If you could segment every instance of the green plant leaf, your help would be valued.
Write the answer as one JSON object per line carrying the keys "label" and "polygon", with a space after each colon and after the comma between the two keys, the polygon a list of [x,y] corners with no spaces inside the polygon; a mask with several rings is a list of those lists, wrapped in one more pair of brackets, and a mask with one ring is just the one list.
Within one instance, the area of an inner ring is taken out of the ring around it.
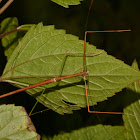
{"label": "green plant leaf", "polygon": [[[54,29],[54,26],[44,26],[40,23],[37,27],[33,26],[28,32],[22,40],[19,46],[15,49],[6,66],[2,76],[0,77],[0,81],[5,81],[14,84],[18,87],[21,88],[47,80],[56,77],[78,73],[82,71],[83,65],[83,59],[84,41],[80,40],[75,36],[67,34],[66,35],[64,30],[58,30]],[[91,54],[96,54],[102,52],[94,46],[87,43],[86,46],[86,65],[85,67],[89,72],[88,76],[86,76],[88,85],[88,89],[89,105],[92,106],[114,95],[129,84],[135,81],[140,79],[140,73],[129,66],[109,55],[105,51],[97,55],[88,55]],[[72,113],[72,110],[77,110],[82,107],[86,107],[86,102],[85,87],[84,83],[83,76],[79,76],[63,80],[61,82],[53,83],[46,85],[27,90],[28,93],[33,96],[41,103],[47,107],[61,114],[66,113]],[[41,93],[45,88],[45,92],[42,96]],[[68,50],[67,54],[64,53]]]}
{"label": "green plant leaf", "polygon": [[[10,56],[15,48],[18,44],[18,41],[17,32],[15,32],[13,33],[8,35],[4,37],[3,37],[1,41],[2,41],[2,45],[5,49],[4,54],[5,52],[5,57],[6,55],[8,60]],[[16,29],[18,26],[18,21],[16,17],[12,17],[4,19],[1,23],[1,33],[3,33]]]}
{"label": "green plant leaf", "polygon": [[81,3],[79,2],[83,0],[51,0],[54,2],[66,8],[70,7],[68,6],[71,5],[77,5]]}
{"label": "green plant leaf", "polygon": [[[8,60],[9,58],[13,52],[15,48],[16,48],[20,41],[23,37],[25,34],[25,32],[14,32],[12,33],[7,35],[2,38],[1,43],[2,41],[2,45],[4,48],[5,57],[6,55]],[[4,33],[17,29],[17,28],[21,30],[28,31],[31,26],[32,25],[23,25],[19,27],[18,26],[18,19],[15,17],[11,17],[4,19],[1,23],[1,34]]]}
{"label": "green plant leaf", "polygon": [[[126,91],[124,102],[126,105],[125,110],[124,108],[124,113],[128,113],[136,116],[136,117],[128,115],[123,115],[124,123],[126,130],[126,131],[125,135],[127,140],[133,139],[133,140],[135,139],[136,140],[140,139],[140,81],[136,81],[128,87]],[[138,65],[136,61],[134,61],[132,67],[137,70],[139,70]]]}
{"label": "green plant leaf", "polygon": [[116,140],[123,140],[124,138],[124,127],[122,126],[107,126],[98,125],[94,126],[91,126],[77,130],[73,131],[70,133],[66,133],[57,135],[52,138],[48,138],[44,136],[43,135],[42,140],[59,140],[57,139],[62,140],[107,140],[112,139],[112,137]]}
{"label": "green plant leaf", "polygon": [[19,106],[9,105],[1,105],[0,108],[0,140],[39,140],[40,138],[40,137],[36,132],[36,130],[34,126],[31,121],[31,120],[28,116],[24,108]]}

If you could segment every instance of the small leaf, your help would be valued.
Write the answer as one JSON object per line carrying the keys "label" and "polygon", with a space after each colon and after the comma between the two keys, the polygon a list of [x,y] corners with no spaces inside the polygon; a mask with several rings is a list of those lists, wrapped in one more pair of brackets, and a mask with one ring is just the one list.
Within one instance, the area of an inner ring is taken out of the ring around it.
{"label": "small leaf", "polygon": [[54,2],[66,8],[70,7],[68,6],[71,5],[77,5],[81,3],[79,2],[83,0],[51,0]]}
{"label": "small leaf", "polygon": [[58,134],[60,135],[55,136],[52,138],[47,138],[44,136],[43,135],[42,140],[59,140],[57,139],[62,140],[107,140],[112,139],[112,137],[116,140],[123,140],[124,138],[124,127],[122,126],[107,126],[97,125],[95,126],[91,126],[77,130],[73,131],[70,133]]}
{"label": "small leaf", "polygon": [[[7,57],[8,60],[10,56],[15,48],[18,44],[17,32],[13,32],[15,33],[12,33],[2,38],[2,45],[5,49],[5,50],[4,52]],[[3,33],[16,29],[18,25],[18,21],[16,17],[11,18],[13,17],[9,18],[7,18],[2,21],[1,24],[1,33]]]}
{"label": "small leaf", "polygon": [[[16,48],[20,41],[23,37],[25,34],[25,32],[14,32],[10,34],[3,37],[1,41],[2,41],[2,46],[4,47],[5,51],[4,50],[5,55],[5,57],[6,55],[8,60],[9,58],[13,52],[15,48]],[[18,19],[15,17],[11,17],[4,19],[1,23],[1,34],[4,33],[14,30],[18,28],[21,30],[28,31],[31,26],[32,25],[23,25],[19,27],[18,26]]]}
{"label": "small leaf", "polygon": [[[33,26],[28,32],[22,40],[18,47],[15,49],[6,66],[2,76],[0,78],[1,81],[6,81],[14,84],[18,87],[21,88],[38,83],[56,77],[64,76],[82,72],[83,66],[83,61],[84,41],[79,40],[76,36],[65,34],[65,30],[58,30],[54,29],[54,26],[43,26],[41,23],[37,26]],[[96,55],[88,55],[91,54],[96,54],[102,52],[94,46],[87,43],[86,46],[86,64],[85,68],[90,72],[86,77],[89,89],[88,88],[89,105],[92,106],[100,102],[105,100],[109,97],[115,95],[115,93],[120,91],[124,88],[129,84],[135,81],[140,79],[140,73],[129,66],[111,56],[106,54],[106,52]],[[41,103],[47,107],[61,114],[68,113],[72,113],[72,110],[77,110],[82,107],[86,107],[86,98],[85,87],[84,83],[83,76],[75,77],[63,80],[57,83],[53,83],[46,85],[27,90],[28,93],[33,96]],[[45,92],[42,96],[41,93],[45,88]],[[67,54],[64,53],[68,50]]]}
{"label": "small leaf", "polygon": [[9,105],[1,105],[0,108],[0,140],[39,140],[40,138],[40,137],[36,132],[34,125],[32,124],[31,120],[28,116],[24,108],[19,106]]}
{"label": "small leaf", "polygon": [[[136,81],[128,87],[126,91],[124,102],[126,106],[124,110],[124,113],[128,113],[134,115],[135,115],[135,117],[133,116],[127,115],[123,115],[124,123],[126,130],[126,131],[125,135],[127,140],[133,139],[138,140],[140,139],[140,81]],[[133,68],[137,70],[139,70],[138,65],[136,61],[134,61],[132,65]]]}

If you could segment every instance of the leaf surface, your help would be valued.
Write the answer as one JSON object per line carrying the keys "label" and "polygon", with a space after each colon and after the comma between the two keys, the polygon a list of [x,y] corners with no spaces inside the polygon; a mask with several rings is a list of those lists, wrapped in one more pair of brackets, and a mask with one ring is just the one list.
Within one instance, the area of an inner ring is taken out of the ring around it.
{"label": "leaf surface", "polygon": [[[110,137],[112,137],[116,140],[123,140],[124,138],[124,127],[122,126],[109,126],[95,125],[97,126],[92,126],[83,128],[78,130],[73,131],[70,133],[66,133],[57,135],[52,138],[50,138],[48,139],[51,140],[59,140],[57,139],[62,140],[108,140],[113,139]],[[49,140],[47,139],[49,138],[45,138],[45,136],[41,138],[43,139],[41,140]]]}
{"label": "leaf surface", "polygon": [[15,48],[16,48],[20,41],[23,37],[25,34],[25,32],[29,30],[29,28],[33,25],[29,24],[27,25],[23,25],[19,27],[18,26],[18,19],[15,17],[10,17],[5,19],[1,22],[1,26],[0,30],[1,34],[8,32],[9,32],[18,28],[18,31],[11,33],[3,37],[1,41],[2,43],[3,48],[4,46],[4,50],[5,56],[7,57],[7,61],[13,52]]}
{"label": "leaf surface", "polygon": [[79,2],[83,0],[51,0],[54,2],[66,8],[70,7],[68,6],[71,5],[77,5],[81,3]]}
{"label": "leaf surface", "polygon": [[35,128],[27,114],[24,108],[19,106],[9,105],[1,105],[0,108],[0,140],[32,140],[39,140],[40,138],[40,137],[36,132]]}
{"label": "leaf surface", "polygon": [[[1,41],[2,41],[2,45],[5,49],[4,54],[5,52],[5,57],[6,55],[8,60],[10,56],[15,48],[18,44],[18,34],[19,33],[15,32],[13,33],[12,33],[3,37]],[[17,28],[18,26],[18,21],[16,17],[12,17],[4,19],[1,23],[1,33],[3,33],[8,32]]]}
{"label": "leaf surface", "polygon": [[[15,49],[6,66],[2,76],[0,80],[15,84],[16,86],[21,88],[47,80],[52,78],[57,77],[78,73],[82,71],[83,67],[83,59],[84,41],[78,39],[78,37],[72,35],[66,34],[64,30],[58,30],[54,29],[54,26],[44,26],[40,23],[37,27],[33,26],[28,32],[22,40],[19,46]],[[105,100],[109,97],[115,95],[115,93],[120,91],[128,85],[136,80],[140,79],[140,73],[129,66],[109,55],[105,52],[100,53],[101,51],[94,46],[87,43],[86,46],[86,63],[85,67],[89,72],[88,76],[86,76],[88,86],[88,90],[89,104],[91,106]],[[72,113],[72,110],[76,110],[86,106],[85,86],[84,83],[83,76],[79,76],[63,80],[61,82],[53,83],[46,85],[27,90],[28,93],[33,96],[41,103],[47,107],[61,114],[66,113]],[[44,89],[45,91],[42,96],[41,93]],[[97,55],[88,55],[91,54],[99,54]],[[64,53],[68,50],[67,54]]]}
{"label": "leaf surface", "polygon": [[[126,108],[125,106],[124,112],[127,113],[131,114],[136,116],[136,117],[128,115],[123,115],[124,123],[125,129],[126,127],[126,131],[125,135],[127,140],[133,139],[134,140],[139,140],[140,138],[140,81],[136,81],[128,87],[126,91],[125,100]],[[137,70],[139,70],[138,65],[136,61],[134,61],[132,67],[136,69]]]}

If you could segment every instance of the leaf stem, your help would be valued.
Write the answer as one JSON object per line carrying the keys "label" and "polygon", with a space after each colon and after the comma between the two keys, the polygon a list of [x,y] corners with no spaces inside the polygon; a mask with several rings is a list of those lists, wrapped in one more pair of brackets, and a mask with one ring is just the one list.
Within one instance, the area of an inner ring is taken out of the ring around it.
{"label": "leaf stem", "polygon": [[0,34],[0,38],[3,38],[5,36],[15,32],[22,31],[27,31],[22,29],[16,28],[16,29],[6,32],[2,34]]}
{"label": "leaf stem", "polygon": [[5,36],[18,31],[18,29],[14,29],[14,30],[9,31],[2,34],[0,34],[0,38],[3,38]]}

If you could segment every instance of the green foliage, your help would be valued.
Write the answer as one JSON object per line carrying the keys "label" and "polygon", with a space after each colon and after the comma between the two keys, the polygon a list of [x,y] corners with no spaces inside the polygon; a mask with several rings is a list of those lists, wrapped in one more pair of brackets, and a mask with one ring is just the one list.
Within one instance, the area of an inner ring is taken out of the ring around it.
{"label": "green foliage", "polygon": [[[65,30],[57,30],[52,26],[44,26],[40,23],[37,27],[33,26],[26,35],[23,39],[18,47],[14,51],[9,60],[1,77],[2,81],[6,80],[7,82],[15,84],[18,87],[25,87],[29,85],[35,84],[54,77],[67,75],[82,72],[84,41],[79,40],[76,36],[65,34]],[[96,54],[102,51],[95,48],[97,47],[90,45],[87,42],[86,49],[86,64],[85,68],[89,71],[87,78],[87,80],[89,87],[88,93],[89,97],[89,105],[91,106],[97,104],[97,102],[103,101],[112,96],[117,92],[124,88],[129,84],[140,78],[140,73],[129,66],[109,55],[104,52],[94,56],[88,54]],[[68,113],[72,113],[72,110],[76,110],[86,106],[85,86],[82,75],[81,77],[75,77],[63,80],[60,82],[42,86],[32,89],[27,90],[28,93],[36,98],[40,102],[47,107],[61,114]],[[45,88],[45,91],[43,95],[41,93]],[[67,55],[65,57],[65,53],[68,49]]]}
{"label": "green foliage", "polygon": [[[103,140],[108,140],[112,137],[116,140],[123,140],[124,138],[124,127],[122,126],[109,126],[95,125],[97,126],[92,126],[83,128],[78,130],[73,131],[70,133],[58,134],[60,135],[55,136],[52,138],[48,138],[44,136],[43,135],[42,140],[59,140],[57,139],[62,140],[101,140],[105,139]],[[107,132],[106,130],[107,128]]]}
{"label": "green foliage", "polygon": [[1,41],[2,42],[2,46],[3,46],[5,50],[4,49],[5,57],[6,55],[8,60],[9,58],[13,52],[14,50],[18,45],[20,41],[23,37],[25,34],[25,31],[28,31],[31,26],[33,25],[29,24],[31,25],[23,25],[19,27],[18,26],[18,21],[16,17],[10,17],[5,19],[1,22],[1,26],[0,31],[1,33],[5,33],[13,30],[17,30],[16,29],[24,31],[24,32],[14,32],[3,37]]}
{"label": "green foliage", "polygon": [[68,6],[71,5],[77,5],[81,3],[79,2],[83,0],[51,0],[54,2],[66,8],[70,7]]}
{"label": "green foliage", "polygon": [[40,137],[36,132],[35,128],[32,123],[25,110],[23,107],[11,105],[1,105],[0,108],[0,140],[19,140],[17,139],[24,140],[39,140],[40,138]]}
{"label": "green foliage", "polygon": [[[136,81],[128,87],[126,91],[125,100],[124,99],[125,103],[126,107],[125,106],[124,112],[127,113],[135,115],[135,117],[133,116],[125,115],[123,116],[125,128],[126,128],[126,134],[125,132],[126,139],[140,139],[140,132],[139,134],[140,128],[140,110],[139,112],[140,104],[140,81]],[[139,71],[138,65],[136,61],[134,61],[132,67],[137,70]]]}
{"label": "green foliage", "polygon": [[[3,37],[1,41],[2,41],[2,44],[5,49],[5,54],[7,57],[8,60],[13,51],[16,47],[18,44],[18,33],[16,32],[13,33]],[[1,26],[0,30],[1,28],[1,33],[3,33],[16,29],[18,26],[18,22],[17,18],[13,17],[15,18],[7,18],[1,22]]]}
{"label": "green foliage", "polygon": [[[88,88],[88,94],[90,107],[96,104],[95,109],[102,111],[116,111],[115,109],[123,104],[125,113],[134,114],[136,117],[128,115],[123,115],[123,120],[118,120],[122,115],[109,115],[101,114],[101,119],[100,123],[105,124],[114,124],[112,125],[97,125],[99,120],[96,121],[97,116],[93,114],[89,114],[81,113],[84,109],[80,111],[76,111],[71,115],[67,115],[63,116],[58,114],[70,113],[81,108],[86,107],[86,101],[84,81],[84,77],[82,76],[63,80],[60,82],[41,86],[26,91],[45,106],[55,111],[53,115],[48,120],[49,111],[40,115],[35,115],[36,121],[33,122],[41,128],[37,129],[42,133],[44,133],[43,140],[50,139],[92,139],[96,140],[109,139],[140,139],[139,130],[140,132],[139,121],[140,116],[139,109],[139,84],[140,74],[136,62],[133,63],[133,68],[127,65],[104,52],[100,53],[101,51],[94,46],[87,43],[86,48],[86,62],[85,69],[89,71],[89,73],[86,77]],[[30,25],[23,25],[18,28],[18,22],[16,18],[6,18],[1,24],[1,34],[14,29],[19,29],[19,32],[10,34],[2,38],[2,46],[5,47],[5,54],[8,60],[7,64],[1,77],[0,78],[0,82],[8,82],[19,88],[21,88],[56,77],[77,73],[82,71],[83,59],[83,41],[79,40],[76,36],[65,34],[65,30],[58,30],[54,29],[54,26],[43,26],[41,23],[32,27]],[[89,17],[90,29],[98,30],[111,29],[115,29],[130,28],[126,25],[126,21],[129,26],[133,23],[129,23],[128,16],[130,17],[130,22],[134,21],[134,12],[138,10],[127,10],[132,12],[128,13],[125,8],[126,4],[124,1],[120,8],[117,1],[112,2],[114,3],[115,11],[110,2],[97,1],[96,5],[93,11],[94,18]],[[37,134],[33,132],[29,132],[28,124],[22,123],[27,121],[27,115],[20,107],[17,112],[14,106],[10,106],[2,105],[0,110],[5,110],[7,117],[4,113],[0,111],[0,115],[5,115],[0,118],[0,125],[3,124],[4,119],[7,124],[0,133],[0,137],[4,129],[6,137],[9,133],[14,137],[6,138],[3,140],[12,139],[27,139],[36,139]],[[116,38],[106,43],[109,50],[112,48],[118,58],[121,58],[127,62],[124,58],[127,56],[132,61],[131,57],[134,59],[132,54],[138,53],[137,58],[139,57],[139,51],[135,51],[139,43],[133,43],[133,39],[140,38],[133,34],[129,40],[127,35],[129,35],[133,32],[127,34],[123,33]],[[84,16],[86,12],[83,10],[79,12],[79,7],[78,10],[73,12],[75,16],[70,19],[68,15],[72,15],[60,10],[61,15],[68,18],[63,21],[63,17],[59,17],[59,22],[56,21],[57,24],[63,25],[56,28],[67,28],[67,31],[76,34],[79,30],[83,32],[82,24]],[[48,6],[47,8],[43,2],[41,7],[45,6],[45,12],[36,10],[36,13],[32,12],[28,12],[28,6],[31,2],[27,0],[27,5],[25,14],[27,12],[30,19],[28,23],[33,22],[29,15],[33,13],[34,24],[45,19],[45,23],[54,23],[53,20],[58,20],[56,12],[47,2]],[[79,4],[81,0],[51,0],[66,8],[70,5]],[[20,123],[19,121],[21,112],[24,112],[22,116],[21,124],[25,129],[25,131],[17,131]],[[21,94],[20,97],[19,102],[25,100],[27,106],[34,104],[28,100],[23,99]],[[123,48],[124,52],[131,52],[131,55],[122,55],[120,49]],[[113,96],[127,86],[126,92],[122,92],[115,96]],[[20,23],[24,24],[23,15],[20,15]],[[18,127],[11,126],[11,122],[17,123]],[[121,126],[113,126],[116,121],[120,122],[116,124]],[[25,35],[27,30],[31,27],[30,31]],[[116,40],[120,37],[121,47],[119,41]],[[101,44],[103,39],[98,39]],[[49,7],[54,10],[48,11]],[[82,16],[82,23],[80,17],[80,13]],[[68,49],[67,56],[64,55]],[[92,38],[97,39],[93,34]],[[44,95],[40,94],[45,90]],[[34,3],[38,8],[38,3]],[[42,132],[42,127],[44,127],[44,132]],[[11,133],[14,128],[15,133]],[[33,133],[33,138],[29,137]],[[127,38],[125,39],[121,35],[123,35]],[[114,38],[113,36],[109,36],[109,38]],[[107,17],[108,13],[112,14]],[[89,55],[88,53],[93,54],[97,55]],[[101,7],[102,4],[106,8]],[[50,130],[54,132],[50,134]],[[84,2],[84,8],[86,7]],[[18,100],[15,94],[16,100]],[[115,120],[113,116],[116,116]]]}

